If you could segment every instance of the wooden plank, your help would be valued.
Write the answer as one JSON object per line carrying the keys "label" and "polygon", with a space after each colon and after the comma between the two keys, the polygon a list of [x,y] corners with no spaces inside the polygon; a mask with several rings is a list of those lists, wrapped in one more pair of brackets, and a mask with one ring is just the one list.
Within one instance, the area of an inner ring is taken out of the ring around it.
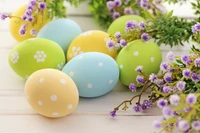
{"label": "wooden plank", "polygon": [[[124,90],[122,91],[117,91],[113,90],[113,91],[103,96],[96,98],[80,98],[78,107],[76,109],[72,115],[76,116],[79,115],[108,115],[110,111],[111,111],[122,102],[129,99],[133,96],[139,93],[133,93],[129,91],[130,90],[124,88]],[[8,90],[4,89],[6,90],[0,90],[0,115],[38,115],[30,106],[24,95],[24,93],[23,89],[19,90]],[[159,109],[157,107],[150,109],[149,110],[145,112],[139,113],[134,112],[131,105],[127,111],[121,111],[121,109],[118,113],[119,116],[141,116],[139,115],[146,116],[156,116],[161,114]],[[142,100],[147,99],[149,93],[145,93],[142,98]],[[133,103],[137,102],[137,98]]]}
{"label": "wooden plank", "polygon": [[0,116],[0,126],[1,124],[0,132],[3,133],[82,133],[132,133],[130,132],[137,133],[153,133],[154,131],[152,127],[152,122],[156,119],[160,119],[160,117],[148,116],[134,116],[122,117],[118,117],[114,119],[109,117],[110,116],[68,116],[63,118],[57,119],[50,119],[39,116],[14,115],[10,116],[4,115],[6,116]]}

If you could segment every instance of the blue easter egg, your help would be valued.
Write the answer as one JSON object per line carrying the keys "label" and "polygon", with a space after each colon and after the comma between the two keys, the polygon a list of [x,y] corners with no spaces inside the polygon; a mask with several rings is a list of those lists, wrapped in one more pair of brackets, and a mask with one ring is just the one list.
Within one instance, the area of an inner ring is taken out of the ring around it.
{"label": "blue easter egg", "polygon": [[72,20],[68,19],[58,19],[53,21],[52,21],[48,23],[38,32],[37,37],[38,38],[45,38],[53,41],[60,45],[65,53],[66,53],[71,42],[75,37],[82,33],[82,31],[80,27],[77,23]]}
{"label": "blue easter egg", "polygon": [[116,85],[118,81],[119,77],[119,70],[116,61],[111,57],[105,54],[97,52],[89,52],[77,56],[75,57],[67,63],[64,67],[62,71],[64,72],[71,77],[77,86],[79,91],[79,95],[82,97],[86,97],[90,98],[93,97],[97,97],[105,94],[112,90]]}

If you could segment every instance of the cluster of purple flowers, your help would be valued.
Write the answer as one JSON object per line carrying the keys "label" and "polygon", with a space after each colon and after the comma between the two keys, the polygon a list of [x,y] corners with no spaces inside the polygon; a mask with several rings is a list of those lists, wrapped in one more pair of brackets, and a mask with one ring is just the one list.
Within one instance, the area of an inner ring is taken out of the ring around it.
{"label": "cluster of purple flowers", "polygon": [[147,9],[149,5],[148,0],[136,0],[138,4],[139,4],[141,8],[146,9]]}
{"label": "cluster of purple flowers", "polygon": [[[195,118],[196,117],[193,113],[194,117],[192,120],[183,117],[185,116],[192,111],[193,107],[194,107],[199,104],[197,101],[198,96],[195,94],[192,93],[187,95],[181,94],[184,96],[179,96],[176,94],[170,96],[169,101],[170,104],[175,106],[176,110],[177,111],[175,111],[168,106],[168,101],[163,99],[160,99],[157,103],[158,107],[162,109],[163,119],[162,121],[157,120],[153,122],[153,128],[162,130],[161,129],[166,127],[167,126],[171,126],[173,130],[174,131],[189,132],[189,130],[200,131],[200,122],[199,120]],[[180,113],[181,115],[179,115]],[[182,117],[180,116],[184,116]],[[184,107],[186,108],[183,108]]]}
{"label": "cluster of purple flowers", "polygon": [[199,32],[200,30],[200,23],[199,22],[197,23],[193,26],[192,27],[192,32],[195,33]]}

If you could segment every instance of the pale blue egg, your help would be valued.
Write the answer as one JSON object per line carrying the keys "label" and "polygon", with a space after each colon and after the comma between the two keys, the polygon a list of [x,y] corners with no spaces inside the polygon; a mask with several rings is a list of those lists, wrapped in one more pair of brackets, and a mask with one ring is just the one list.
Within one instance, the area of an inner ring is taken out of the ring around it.
{"label": "pale blue egg", "polygon": [[38,32],[37,37],[38,38],[45,38],[53,41],[60,45],[65,53],[66,53],[70,44],[75,37],[82,33],[82,31],[80,27],[77,23],[70,19],[68,19],[62,18],[64,19],[60,19],[54,20],[48,23]]}
{"label": "pale blue egg", "polygon": [[67,63],[64,67],[62,71],[64,72],[71,77],[77,86],[79,91],[79,95],[82,97],[89,97],[87,98],[101,96],[107,93],[113,89],[116,85],[119,79],[119,70],[116,61],[111,57],[105,54],[97,52],[89,52],[77,56],[75,57]]}

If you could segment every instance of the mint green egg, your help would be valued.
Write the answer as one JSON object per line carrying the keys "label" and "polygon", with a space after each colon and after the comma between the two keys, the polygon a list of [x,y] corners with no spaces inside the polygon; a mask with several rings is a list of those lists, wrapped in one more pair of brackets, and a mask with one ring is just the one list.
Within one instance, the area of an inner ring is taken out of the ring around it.
{"label": "mint green egg", "polygon": [[145,19],[139,16],[135,15],[125,15],[121,17],[120,17],[114,21],[112,23],[109,27],[107,31],[108,33],[113,35],[117,32],[119,32],[123,34],[124,32],[125,34],[125,29],[127,21],[134,20],[138,22],[142,22],[141,21],[145,22]]}
{"label": "mint green egg", "polygon": [[124,47],[119,53],[116,60],[119,68],[120,70],[120,79],[121,83],[127,86],[131,83],[136,83],[136,77],[139,73],[135,71],[136,67],[139,66],[143,66],[143,73],[144,71],[145,75],[149,75],[152,73],[158,73],[161,61],[162,61],[162,54],[157,44],[156,44],[150,40],[146,42],[145,42],[141,40],[136,40],[128,44],[128,46]]}
{"label": "mint green egg", "polygon": [[65,57],[64,53],[62,49],[59,45],[52,41],[46,39],[40,38],[33,38],[24,41],[20,43],[14,48],[12,50],[9,55],[8,60],[10,66],[13,70],[15,72],[20,76],[24,78],[27,78],[34,72],[41,69],[48,68],[60,69],[60,71],[65,64]]}

